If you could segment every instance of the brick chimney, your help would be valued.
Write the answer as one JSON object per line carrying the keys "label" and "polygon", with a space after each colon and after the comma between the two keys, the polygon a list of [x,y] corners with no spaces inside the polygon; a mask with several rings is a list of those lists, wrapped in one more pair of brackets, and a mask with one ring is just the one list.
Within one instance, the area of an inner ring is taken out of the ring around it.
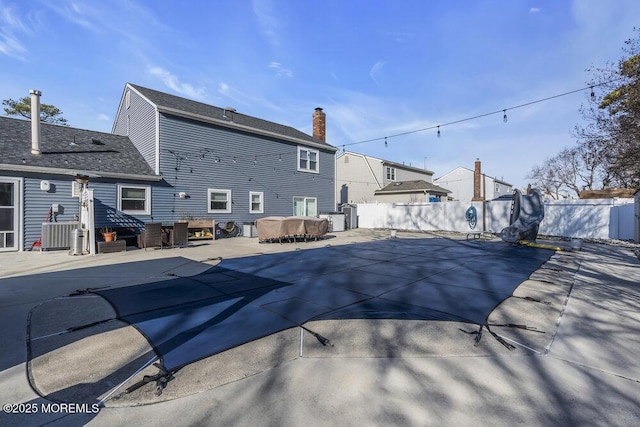
{"label": "brick chimney", "polygon": [[32,145],[31,154],[35,156],[41,155],[40,145],[41,137],[40,112],[40,100],[41,92],[38,90],[30,90],[31,104],[31,108],[30,112],[31,120]]}
{"label": "brick chimney", "polygon": [[316,107],[313,116],[313,136],[319,139],[324,142],[326,142],[326,115],[320,107]]}
{"label": "brick chimney", "polygon": [[484,201],[484,197],[482,197],[482,183],[481,162],[478,158],[475,162],[474,179],[474,195],[472,201]]}

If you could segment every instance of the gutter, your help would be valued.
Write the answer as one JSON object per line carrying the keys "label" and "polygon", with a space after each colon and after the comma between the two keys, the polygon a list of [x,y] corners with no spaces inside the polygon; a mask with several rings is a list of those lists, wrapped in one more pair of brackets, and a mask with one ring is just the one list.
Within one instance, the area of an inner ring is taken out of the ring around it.
{"label": "gutter", "polygon": [[74,169],[65,169],[49,167],[31,166],[7,164],[0,164],[0,170],[3,170],[15,172],[23,172],[42,173],[73,176],[80,175],[86,175],[92,178],[110,178],[158,182],[164,178],[158,175],[146,175],[112,172],[90,171]]}

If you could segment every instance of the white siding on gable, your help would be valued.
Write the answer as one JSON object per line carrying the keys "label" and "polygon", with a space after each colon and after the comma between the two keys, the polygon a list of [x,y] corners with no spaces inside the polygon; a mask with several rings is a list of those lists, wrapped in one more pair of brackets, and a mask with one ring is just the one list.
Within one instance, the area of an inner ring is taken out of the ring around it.
{"label": "white siding on gable", "polygon": [[473,185],[473,178],[474,172],[465,168],[459,167],[437,179],[433,182],[437,185],[451,191],[449,197],[455,201],[468,202],[472,201],[474,188]]}
{"label": "white siding on gable", "polygon": [[[451,191],[449,197],[455,201],[470,202],[474,196],[474,171],[463,167],[459,167],[435,180],[434,183]],[[505,194],[512,194],[512,186],[495,180],[495,178],[482,174],[481,191],[481,195],[487,200],[491,200]]]}
{"label": "white siding on gable", "polygon": [[361,203],[374,201],[374,192],[382,188],[382,184],[383,178],[381,165],[379,161],[375,161],[367,160],[365,156],[353,153],[347,152],[337,158],[336,163],[336,196],[338,204],[349,203]]}

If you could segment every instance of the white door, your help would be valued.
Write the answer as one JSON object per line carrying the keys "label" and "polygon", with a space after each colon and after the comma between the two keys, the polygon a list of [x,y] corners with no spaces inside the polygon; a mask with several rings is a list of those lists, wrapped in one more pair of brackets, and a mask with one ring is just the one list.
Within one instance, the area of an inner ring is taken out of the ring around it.
{"label": "white door", "polygon": [[21,183],[20,179],[6,178],[0,177],[0,251],[14,251],[19,249],[19,243],[20,205]]}

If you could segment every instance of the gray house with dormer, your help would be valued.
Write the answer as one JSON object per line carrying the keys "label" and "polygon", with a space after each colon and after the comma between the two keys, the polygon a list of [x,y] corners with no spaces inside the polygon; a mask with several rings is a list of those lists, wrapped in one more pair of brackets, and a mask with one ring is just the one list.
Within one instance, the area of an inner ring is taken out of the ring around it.
{"label": "gray house with dormer", "polygon": [[205,219],[220,222],[252,222],[264,216],[315,216],[322,211],[333,211],[335,204],[335,148],[325,142],[325,114],[319,107],[312,114],[313,137],[291,127],[255,118],[228,108],[220,108],[127,83],[122,96],[112,134],[41,123],[38,132],[33,132],[31,121],[0,116],[0,251],[28,250],[42,239],[43,223],[72,223],[78,219],[80,204],[79,182],[87,182],[94,195],[95,227],[124,227],[140,231],[146,222],[159,222],[168,225],[183,219]]}

